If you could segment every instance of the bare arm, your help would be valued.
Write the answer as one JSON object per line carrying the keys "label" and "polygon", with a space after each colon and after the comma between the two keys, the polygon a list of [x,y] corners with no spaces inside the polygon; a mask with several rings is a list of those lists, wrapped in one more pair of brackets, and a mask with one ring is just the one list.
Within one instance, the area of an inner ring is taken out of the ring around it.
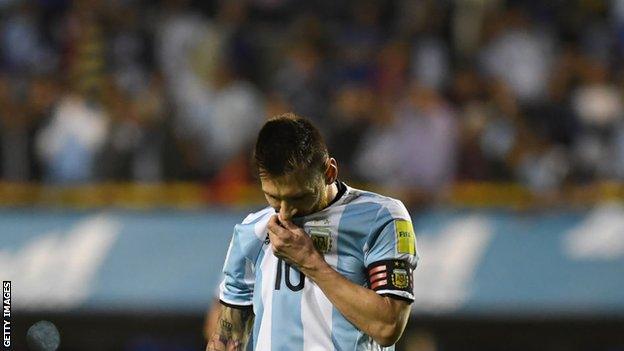
{"label": "bare arm", "polygon": [[215,332],[209,341],[207,346],[206,351],[241,351],[245,349],[251,332],[254,316],[252,308],[236,308],[222,305],[220,315],[217,324]]}
{"label": "bare arm", "polygon": [[302,273],[315,282],[337,309],[352,323],[359,329],[383,346],[393,345],[400,337],[406,325],[410,310],[410,304],[404,301],[382,296],[372,290],[353,283],[333,269],[324,259],[322,255],[315,249],[309,236],[301,229],[288,222],[282,222],[282,227],[275,216],[270,221],[268,226],[271,243],[274,249],[274,253],[297,267]]}
{"label": "bare arm", "polygon": [[204,326],[203,330],[206,341],[210,341],[210,339],[216,331],[216,327],[221,313],[221,306],[222,306],[219,302],[218,298],[215,298],[212,303],[209,309],[207,310],[204,321]]}

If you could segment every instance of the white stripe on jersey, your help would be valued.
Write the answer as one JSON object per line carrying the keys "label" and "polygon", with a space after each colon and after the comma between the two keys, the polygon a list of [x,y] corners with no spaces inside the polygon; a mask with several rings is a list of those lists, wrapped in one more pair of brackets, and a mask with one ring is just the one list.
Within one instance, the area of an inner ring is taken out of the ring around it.
{"label": "white stripe on jersey", "polygon": [[[266,217],[257,222],[254,226],[254,233],[259,240],[264,241],[268,235],[267,230],[267,226],[268,222],[273,214],[275,214],[275,209],[269,207],[259,212]],[[261,216],[255,216],[255,220]]]}
{"label": "white stripe on jersey", "polygon": [[[303,351],[322,351],[333,350],[334,346],[331,338],[332,332],[332,315],[333,307],[331,303],[323,292],[313,281],[306,277],[306,281],[301,302],[301,317],[303,325]],[[331,224],[329,228],[334,247],[331,253],[325,254],[325,260],[331,267],[337,267],[338,259],[336,248],[338,240],[338,228],[344,207],[339,208],[341,209],[331,213],[328,219]]]}
{"label": "white stripe on jersey", "polygon": [[277,259],[273,252],[271,245],[264,245],[263,248],[265,252],[260,267],[263,276],[261,293],[263,305],[263,311],[261,323],[257,339],[256,351],[271,351],[272,320],[272,306],[277,264]]}

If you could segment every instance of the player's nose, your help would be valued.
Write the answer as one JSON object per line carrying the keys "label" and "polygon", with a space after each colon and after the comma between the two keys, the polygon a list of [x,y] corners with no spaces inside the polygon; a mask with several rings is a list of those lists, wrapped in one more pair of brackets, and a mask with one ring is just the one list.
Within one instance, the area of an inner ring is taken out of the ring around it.
{"label": "player's nose", "polygon": [[292,218],[296,213],[296,209],[295,209],[290,205],[284,201],[280,204],[279,216],[281,220],[291,220]]}

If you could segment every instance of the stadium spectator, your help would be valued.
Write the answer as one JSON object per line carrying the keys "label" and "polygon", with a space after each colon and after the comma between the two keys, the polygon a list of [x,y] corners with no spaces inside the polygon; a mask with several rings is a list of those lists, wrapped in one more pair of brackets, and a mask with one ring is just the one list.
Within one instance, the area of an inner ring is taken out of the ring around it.
{"label": "stadium spectator", "polygon": [[36,12],[38,8],[33,2],[14,2],[9,6],[8,13],[0,27],[2,30],[0,35],[2,48],[2,60],[3,66],[13,74],[22,75],[49,69],[56,64],[56,58],[41,34],[39,30],[39,24]]}
{"label": "stadium spectator", "polygon": [[443,98],[434,90],[421,86],[415,83],[397,110],[376,121],[377,125],[366,137],[363,148],[357,158],[357,170],[362,178],[392,187],[415,187],[428,194],[434,194],[444,189],[454,178],[457,138],[457,130],[454,112]]}
{"label": "stadium spectator", "polygon": [[15,181],[22,181],[28,179],[27,143],[28,145],[26,126],[26,116],[23,110],[19,104],[15,102],[16,98],[14,93],[10,87],[11,83],[7,77],[0,77],[0,140],[1,150],[0,168],[4,179]]}
{"label": "stadium spectator", "polygon": [[332,100],[330,116],[333,122],[332,127],[328,132],[327,141],[330,152],[338,159],[343,160],[341,163],[341,176],[350,179],[357,179],[358,177],[355,171],[357,166],[356,157],[357,151],[362,147],[363,137],[369,129],[374,115],[379,112],[375,102],[373,89],[365,84],[354,82],[350,83],[346,83],[335,91]]}
{"label": "stadium spectator", "polygon": [[180,138],[194,141],[185,147],[183,152],[189,154],[190,168],[203,177],[213,177],[233,158],[237,157],[243,146],[250,142],[253,133],[264,119],[264,108],[256,90],[249,82],[239,77],[233,64],[235,48],[234,43],[236,28],[244,18],[245,8],[243,2],[230,3],[222,1],[215,20],[209,20],[192,12],[186,2],[167,2],[166,15],[159,28],[159,60],[165,76],[165,81],[170,90],[176,115],[176,134]]}
{"label": "stadium spectator", "polygon": [[499,18],[490,18],[493,33],[489,33],[492,37],[489,42],[481,51],[481,64],[485,74],[496,79],[501,79],[509,85],[522,104],[528,104],[541,100],[545,94],[554,51],[551,35],[548,28],[538,28],[526,15],[520,8],[512,8]]}
{"label": "stadium spectator", "polygon": [[144,181],[151,182],[164,180],[164,161],[165,125],[168,111],[162,85],[162,78],[155,74],[151,77],[146,86],[141,85],[141,90],[132,95],[127,89],[123,89],[115,84],[115,81],[108,82],[109,86],[105,90],[105,99],[107,110],[110,116],[110,126],[105,147],[99,157],[97,172],[103,179]]}
{"label": "stadium spectator", "polygon": [[108,131],[108,120],[105,111],[93,101],[88,99],[78,91],[72,91],[65,94],[54,109],[50,123],[37,133],[37,152],[45,167],[44,178],[49,182],[62,184],[80,182],[86,182],[95,180],[94,170],[96,158],[104,144]]}
{"label": "stadium spectator", "polygon": [[291,106],[293,110],[307,116],[321,124],[320,128],[331,128],[325,124],[329,122],[324,119],[327,112],[326,107],[328,103],[327,94],[328,76],[327,78],[326,68],[321,65],[321,59],[319,51],[312,43],[305,42],[303,43],[294,43],[291,47],[286,49],[286,57],[276,70],[272,86],[272,90]]}
{"label": "stadium spectator", "polygon": [[577,88],[571,94],[571,104],[582,125],[582,130],[577,140],[575,154],[578,166],[582,174],[591,179],[597,178],[611,178],[614,174],[613,165],[612,144],[616,127],[622,119],[624,110],[621,99],[621,91],[609,80],[607,68],[604,63],[594,60],[586,60],[580,73],[581,81]]}

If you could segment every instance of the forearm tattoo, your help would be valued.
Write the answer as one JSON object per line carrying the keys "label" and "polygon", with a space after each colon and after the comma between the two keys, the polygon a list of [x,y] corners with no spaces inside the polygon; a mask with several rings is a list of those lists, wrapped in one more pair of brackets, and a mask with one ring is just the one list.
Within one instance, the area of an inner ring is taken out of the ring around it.
{"label": "forearm tattoo", "polygon": [[221,312],[215,333],[208,343],[206,351],[242,351],[245,349],[251,330],[253,324],[254,316],[252,308],[236,308],[222,305]]}

